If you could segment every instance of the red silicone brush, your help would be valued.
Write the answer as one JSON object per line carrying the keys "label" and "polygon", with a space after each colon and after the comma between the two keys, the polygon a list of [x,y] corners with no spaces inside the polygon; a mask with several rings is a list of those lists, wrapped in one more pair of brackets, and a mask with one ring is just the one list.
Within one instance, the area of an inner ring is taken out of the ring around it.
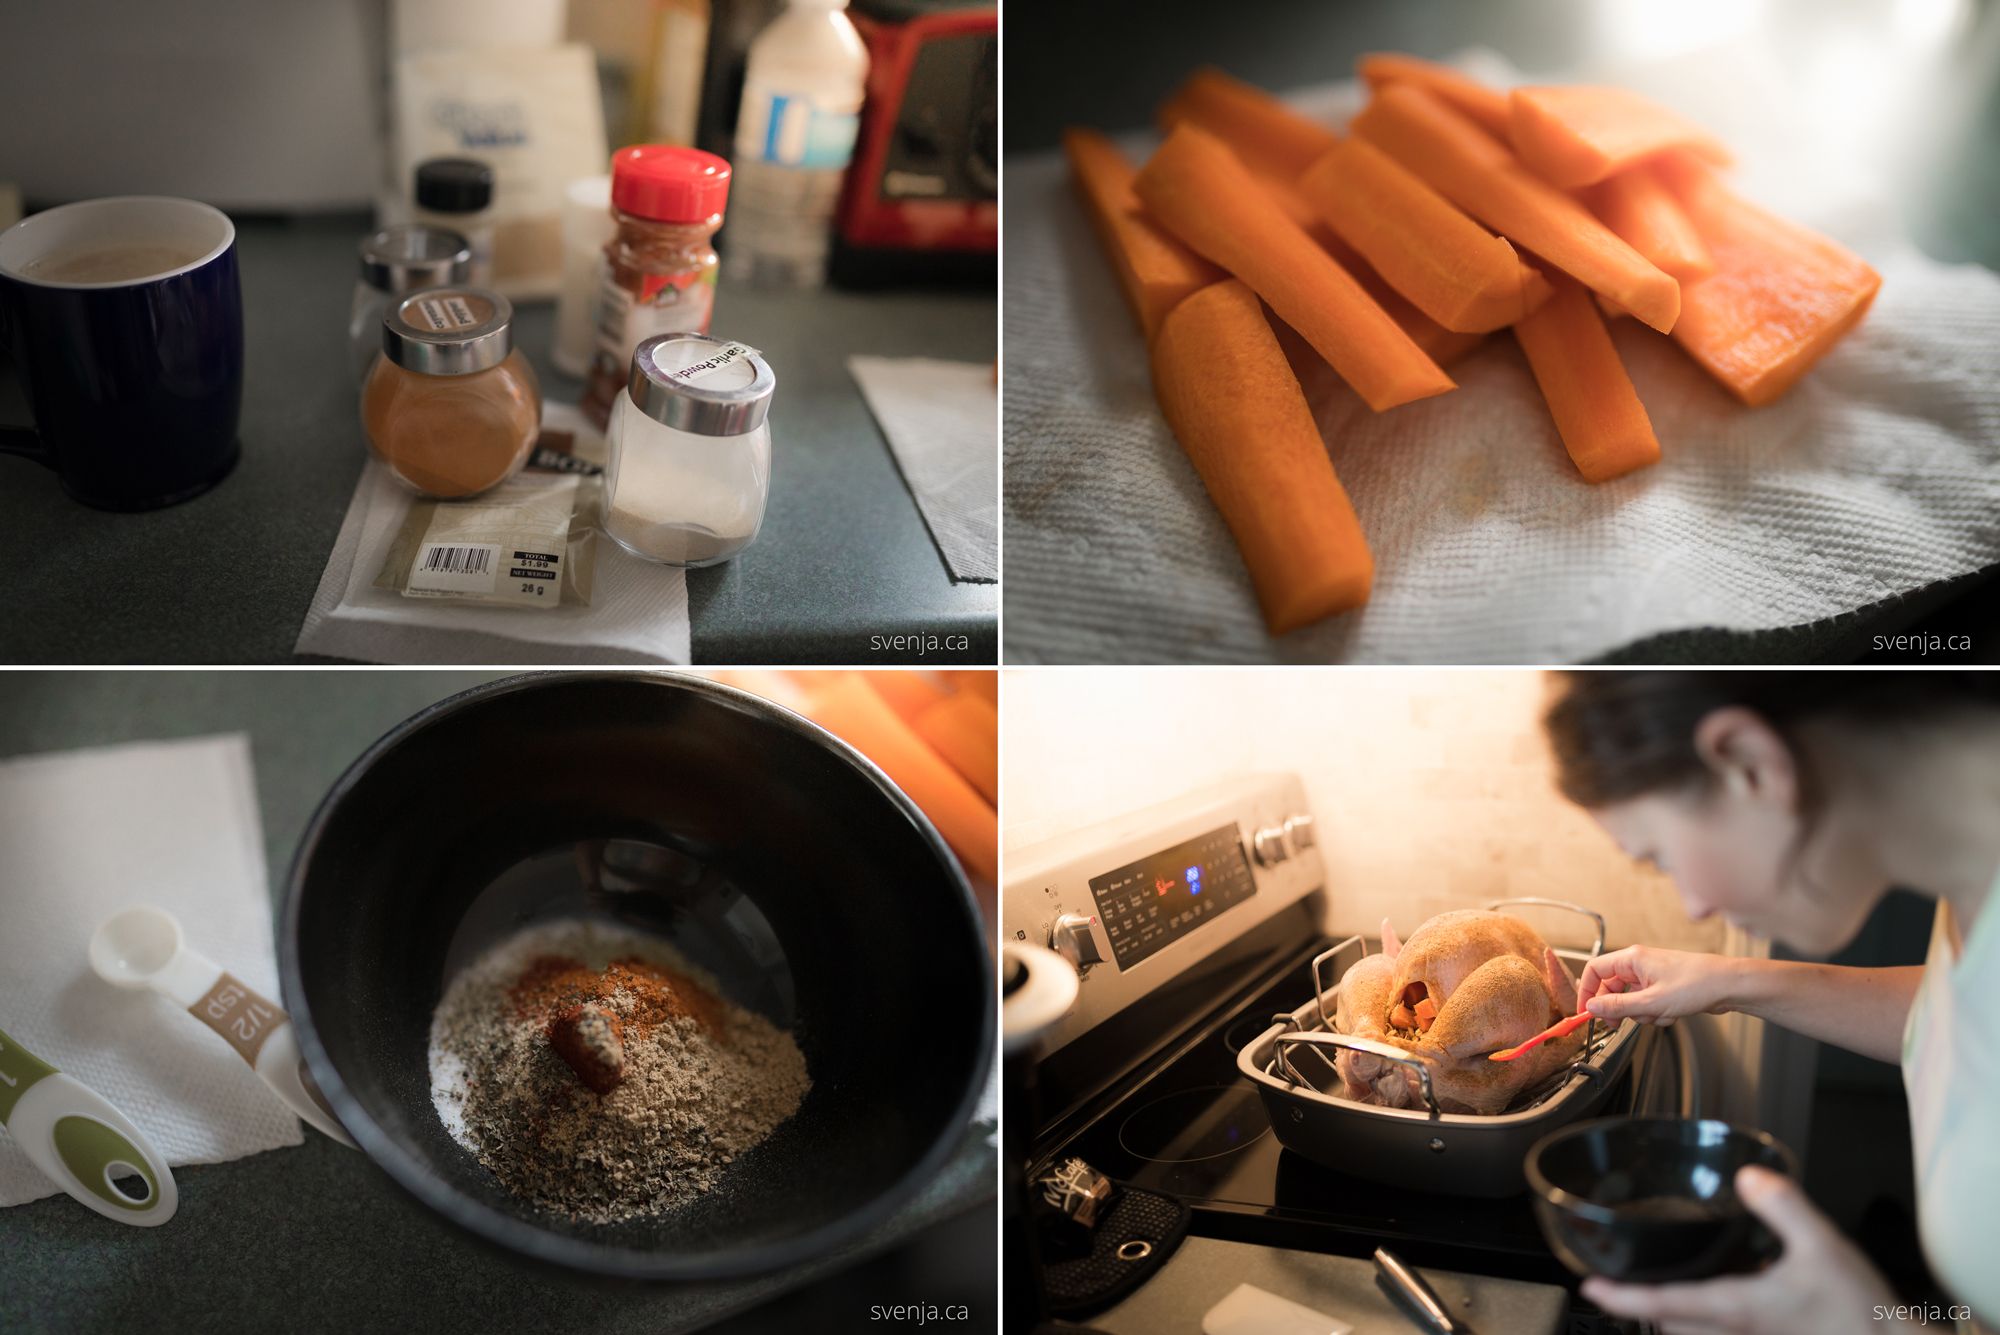
{"label": "red silicone brush", "polygon": [[1587,1024],[1593,1017],[1584,1011],[1562,1020],[1518,1045],[1489,1054],[1489,1061],[1510,1061],[1549,1040],[1562,1037]]}

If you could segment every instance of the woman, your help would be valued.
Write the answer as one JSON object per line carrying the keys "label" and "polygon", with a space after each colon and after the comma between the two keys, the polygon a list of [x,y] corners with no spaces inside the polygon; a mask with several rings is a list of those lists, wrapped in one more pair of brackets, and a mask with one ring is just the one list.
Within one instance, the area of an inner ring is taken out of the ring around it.
{"label": "woman", "polygon": [[[1965,1329],[2000,1330],[2000,963],[2000,674],[1963,672],[1580,672],[1565,674],[1546,719],[1563,792],[1588,810],[1630,856],[1668,872],[1695,920],[1720,913],[1743,929],[1818,956],[1846,945],[1890,887],[1914,890],[1938,902],[1929,953],[1922,967],[1875,969],[1721,957],[1639,945],[1592,960],[1580,979],[1580,1002],[1596,1016],[1664,1024],[1690,1014],[1741,1011],[1902,1067],[1912,1122],[1921,1241],[1934,1274],[1959,1305],[1946,1313]],[[1784,1241],[1783,1258],[1760,1274],[1657,1287],[1586,1281],[1584,1294],[1616,1314],[1652,1320],[1669,1332],[1877,1332],[1902,1329],[1887,1283],[1785,1176],[1746,1167],[1735,1182],[1740,1196]]]}

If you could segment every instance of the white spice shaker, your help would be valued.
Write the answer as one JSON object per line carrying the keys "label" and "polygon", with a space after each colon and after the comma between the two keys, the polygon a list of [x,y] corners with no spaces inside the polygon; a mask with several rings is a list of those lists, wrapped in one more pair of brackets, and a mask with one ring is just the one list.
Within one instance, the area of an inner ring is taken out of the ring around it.
{"label": "white spice shaker", "polygon": [[606,479],[606,533],[623,548],[646,560],[678,566],[706,566],[730,559],[756,539],[768,498],[771,448],[767,417],[776,377],[762,355],[745,345],[697,333],[676,331],[646,339],[634,350],[626,388],[615,401],[608,427],[610,461]]}

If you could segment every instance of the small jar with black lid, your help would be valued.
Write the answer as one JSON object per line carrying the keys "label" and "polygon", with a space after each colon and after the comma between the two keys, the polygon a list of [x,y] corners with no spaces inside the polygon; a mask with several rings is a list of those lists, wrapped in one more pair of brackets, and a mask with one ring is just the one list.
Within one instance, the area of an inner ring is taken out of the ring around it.
{"label": "small jar with black lid", "polygon": [[364,239],[359,248],[360,265],[351,308],[349,332],[351,366],[358,384],[382,349],[381,324],[391,305],[406,295],[421,289],[468,282],[472,257],[468,239],[456,232],[422,225],[404,224],[383,228]]}
{"label": "small jar with black lid", "polygon": [[468,158],[431,158],[417,165],[413,176],[414,221],[458,232],[469,241],[472,252],[471,275],[463,280],[484,287],[492,282],[495,176],[489,164]]}
{"label": "small jar with black lid", "polygon": [[403,484],[427,496],[454,500],[484,492],[516,475],[529,457],[540,431],[541,397],[536,376],[522,353],[512,347],[511,303],[490,289],[454,285],[405,296],[384,318],[381,328],[382,355],[375,363],[362,390],[362,418],[373,452]]}
{"label": "small jar with black lid", "polygon": [[760,353],[739,343],[690,332],[657,335],[640,342],[631,359],[627,384],[613,404],[608,430],[610,457],[606,480],[606,533],[624,549],[646,560],[677,566],[707,566],[731,559],[754,541],[760,529],[769,493],[771,447],[768,413],[776,376]]}

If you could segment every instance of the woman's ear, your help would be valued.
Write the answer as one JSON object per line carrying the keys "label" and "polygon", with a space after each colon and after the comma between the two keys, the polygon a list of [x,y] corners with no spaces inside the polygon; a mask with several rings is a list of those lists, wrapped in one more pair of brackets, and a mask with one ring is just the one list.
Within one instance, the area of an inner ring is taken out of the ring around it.
{"label": "woman's ear", "polygon": [[1760,714],[1746,708],[1731,706],[1709,712],[1696,725],[1693,741],[1696,752],[1724,792],[1737,796],[1774,803],[1789,812],[1795,809],[1798,796],[1798,773],[1791,748]]}

